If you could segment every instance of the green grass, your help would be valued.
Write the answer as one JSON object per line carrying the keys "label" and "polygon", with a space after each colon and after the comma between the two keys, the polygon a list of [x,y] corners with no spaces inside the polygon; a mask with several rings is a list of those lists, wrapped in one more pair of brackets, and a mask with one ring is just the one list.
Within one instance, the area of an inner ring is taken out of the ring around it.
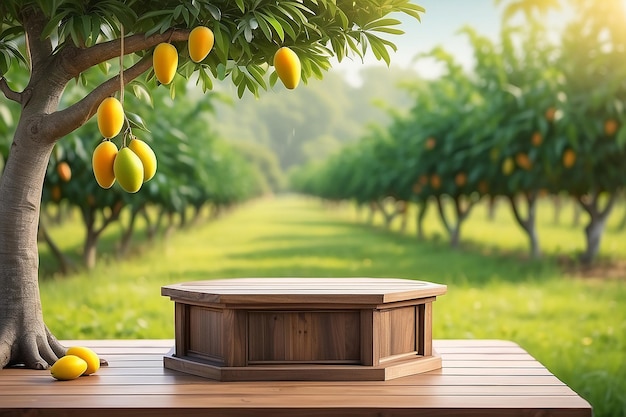
{"label": "green grass", "polygon": [[[155,245],[127,262],[102,262],[93,272],[41,280],[41,291],[45,318],[52,331],[61,338],[173,338],[173,303],[160,295],[160,287],[164,284],[221,277],[306,276],[335,277],[346,276],[399,277],[431,281],[448,285],[448,293],[435,302],[434,338],[485,338],[513,340],[522,346],[593,405],[597,416],[626,416],[626,283],[619,279],[579,278],[563,273],[556,259],[557,252],[572,256],[582,248],[581,229],[573,229],[565,219],[557,226],[552,224],[549,205],[543,204],[540,211],[540,232],[544,250],[549,256],[540,261],[527,261],[522,254],[526,249],[525,237],[512,222],[508,207],[499,207],[495,222],[485,221],[484,207],[478,207],[463,229],[464,242],[471,242],[462,250],[450,249],[432,208],[427,221],[427,241],[417,241],[412,230],[405,234],[365,224],[349,205],[326,207],[316,200],[294,197],[255,201],[216,221],[176,234],[169,240]],[[609,260],[626,259],[626,233],[613,230],[620,214],[612,217],[602,248],[602,258]],[[51,230],[58,237],[81,232],[76,222]],[[75,240],[66,238],[70,251],[75,249]],[[118,231],[111,229],[108,239],[113,240]]]}

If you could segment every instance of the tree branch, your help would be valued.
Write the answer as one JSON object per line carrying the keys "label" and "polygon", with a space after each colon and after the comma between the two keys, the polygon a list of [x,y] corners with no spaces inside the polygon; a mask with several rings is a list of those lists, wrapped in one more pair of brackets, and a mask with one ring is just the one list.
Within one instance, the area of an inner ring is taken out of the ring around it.
{"label": "tree branch", "polygon": [[514,216],[518,223],[525,231],[529,231],[528,221],[523,219],[519,210],[514,196],[510,195],[506,196],[508,197]]}
{"label": "tree branch", "polygon": [[5,78],[0,76],[0,90],[4,94],[6,98],[21,104],[22,102],[22,94],[11,89],[7,82]]}
{"label": "tree branch", "polygon": [[[74,78],[82,72],[94,66],[114,58],[119,57],[121,50],[120,38],[97,44],[88,48],[83,49],[73,46],[69,46],[65,48],[60,57],[63,66],[70,76],[69,79]],[[187,41],[190,31],[187,29],[172,29],[161,34],[154,34],[148,37],[143,34],[135,34],[124,38],[124,53],[127,55],[151,48],[162,42],[179,41]]]}
{"label": "tree branch", "polygon": [[435,198],[437,203],[438,211],[440,215],[440,218],[447,232],[450,234],[452,233],[452,229],[446,215],[442,200],[441,195],[436,195]]}
{"label": "tree branch", "polygon": [[[45,116],[46,127],[50,133],[51,140],[55,140],[70,133],[88,121],[97,111],[97,107],[105,98],[110,96],[119,89],[119,74],[98,86],[82,99],[64,110],[58,111],[49,115]],[[133,66],[124,71],[124,82],[127,84],[148,70],[152,64],[152,56],[145,56]]]}

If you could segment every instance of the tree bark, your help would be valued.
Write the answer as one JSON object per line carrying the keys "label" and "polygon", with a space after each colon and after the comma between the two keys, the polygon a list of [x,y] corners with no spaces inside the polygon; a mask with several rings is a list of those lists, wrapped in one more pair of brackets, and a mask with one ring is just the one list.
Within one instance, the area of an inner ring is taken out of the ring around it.
{"label": "tree bark", "polygon": [[606,223],[614,205],[616,198],[616,193],[610,193],[608,199],[604,208],[601,208],[600,198],[601,194],[599,191],[595,191],[589,196],[580,196],[578,200],[582,208],[589,214],[590,218],[589,222],[585,228],[586,248],[580,257],[580,261],[585,265],[589,265],[593,263],[600,249],[601,239],[605,229]]}
{"label": "tree bark", "polygon": [[38,286],[38,267],[39,257],[37,243],[37,234],[43,181],[52,146],[32,131],[36,129],[35,117],[26,112],[25,116],[20,120],[6,165],[0,181],[0,270],[0,350],[0,367],[16,363],[23,363],[29,368],[44,369],[64,354],[64,349],[54,338],[44,324]]}
{"label": "tree bark", "polygon": [[462,195],[452,197],[454,204],[454,208],[455,220],[454,224],[451,224],[446,215],[441,196],[436,196],[437,205],[441,220],[444,227],[448,233],[450,240],[450,244],[453,248],[457,248],[460,245],[461,229],[463,223],[467,218],[475,202],[470,200],[467,201],[467,205],[463,208]]}
{"label": "tree bark", "polygon": [[521,212],[514,196],[508,196],[515,219],[527,235],[529,240],[530,254],[531,258],[538,259],[541,257],[541,251],[536,226],[536,212],[537,192],[530,192],[524,194],[527,205],[527,215],[526,219],[523,218]]}
{"label": "tree bark", "polygon": [[384,219],[384,224],[386,229],[389,230],[391,229],[391,225],[397,213],[395,210],[388,211],[386,205],[386,199],[382,201],[380,200],[376,200],[375,203],[378,209],[382,214]]}
{"label": "tree bark", "polygon": [[424,220],[427,213],[428,205],[428,200],[424,200],[418,203],[417,220],[416,218],[417,226],[417,238],[420,240],[424,240],[425,236],[423,226]]}
{"label": "tree bark", "polygon": [[124,230],[120,240],[118,251],[118,257],[124,257],[128,254],[130,249],[130,245],[132,241],[132,236],[133,236],[137,218],[142,210],[144,206],[132,206],[131,212],[128,226]]}
{"label": "tree bark", "polygon": [[488,199],[487,220],[492,221],[496,220],[495,219],[497,202],[496,196],[490,195]]}
{"label": "tree bark", "polygon": [[[11,98],[21,103],[22,110],[3,174],[0,179],[0,281],[0,367],[16,363],[24,363],[28,368],[45,369],[66,352],[44,324],[38,284],[38,266],[39,258],[37,240],[41,195],[45,173],[56,137],[51,137],[44,119],[58,106],[64,84],[58,81],[63,78],[49,69],[45,75],[44,67],[53,63],[44,59],[40,55],[49,56],[52,50],[52,43],[39,40],[39,35],[46,22],[43,14],[34,13],[25,17],[23,22],[32,56],[32,77],[24,92]],[[43,78],[48,81],[47,85],[42,85]]]}

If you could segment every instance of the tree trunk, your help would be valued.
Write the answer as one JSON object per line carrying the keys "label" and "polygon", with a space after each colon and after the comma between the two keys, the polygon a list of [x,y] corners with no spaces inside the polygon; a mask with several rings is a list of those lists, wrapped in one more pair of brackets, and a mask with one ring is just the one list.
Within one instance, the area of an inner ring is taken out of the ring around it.
{"label": "tree trunk", "polygon": [[527,204],[527,215],[526,219],[523,218],[514,196],[508,196],[515,219],[527,235],[529,240],[530,254],[531,258],[538,259],[541,257],[541,253],[538,236],[536,228],[536,212],[537,192],[530,192],[525,194],[525,200]]}
{"label": "tree trunk", "polygon": [[377,201],[375,203],[378,209],[382,214],[384,219],[384,224],[386,229],[389,230],[391,229],[391,225],[397,213],[396,214],[395,210],[388,211],[386,205],[386,201],[375,200]]}
{"label": "tree trunk", "polygon": [[575,204],[573,209],[572,226],[573,227],[579,227],[581,222],[581,218],[582,210],[580,204]]}
{"label": "tree trunk", "polygon": [[24,111],[18,125],[9,156],[0,181],[0,296],[0,369],[8,364],[23,363],[30,368],[45,369],[63,355],[65,350],[55,339],[44,324],[38,284],[38,268],[39,258],[37,239],[41,196],[44,177],[53,145],[42,139],[42,132],[38,132],[37,118]]}
{"label": "tree trunk", "polygon": [[496,220],[495,219],[496,210],[497,202],[496,197],[492,195],[489,195],[488,203],[487,216],[487,220],[492,221]]}
{"label": "tree trunk", "polygon": [[403,233],[406,233],[406,231],[408,223],[408,205],[406,201],[402,200],[398,200],[396,204],[396,210],[397,212],[401,217],[400,231]]}
{"label": "tree trunk", "polygon": [[98,236],[92,227],[87,230],[85,241],[83,248],[83,262],[86,268],[90,270],[94,268],[96,264],[97,256],[97,250]]}
{"label": "tree trunk", "polygon": [[600,248],[601,240],[608,218],[613,208],[616,197],[616,193],[611,193],[604,208],[602,209],[599,201],[601,193],[596,191],[591,196],[585,197],[579,197],[579,202],[582,208],[589,214],[590,218],[589,222],[585,228],[586,248],[579,258],[584,265],[590,265],[596,258]]}
{"label": "tree trunk", "polygon": [[[90,206],[86,207],[82,207],[81,210],[86,231],[86,235],[83,250],[83,257],[84,263],[87,269],[92,269],[95,267],[97,259],[97,245],[102,232],[111,224],[119,219],[120,210],[113,209],[107,218],[102,211]],[[99,211],[102,217],[102,223],[100,227],[96,227],[96,218]]]}
{"label": "tree trunk", "polygon": [[61,251],[47,231],[47,228],[44,223],[42,218],[40,216],[39,230],[39,234],[42,240],[47,244],[51,251],[53,255],[57,260],[59,264],[59,271],[64,275],[68,274],[71,270],[75,270],[75,265],[73,261]]}
{"label": "tree trunk", "polygon": [[446,215],[441,196],[436,196],[437,205],[441,220],[444,227],[448,233],[450,240],[450,244],[454,249],[460,246],[461,228],[464,222],[467,218],[471,210],[475,203],[475,201],[468,200],[466,207],[463,207],[462,196],[453,196],[455,221],[452,225]]}
{"label": "tree trunk", "polygon": [[128,254],[137,218],[143,206],[133,206],[131,212],[128,226],[124,230],[121,237],[118,250],[118,257],[124,257]]}
{"label": "tree trunk", "polygon": [[424,240],[425,236],[423,228],[424,219],[426,215],[428,207],[428,200],[424,200],[418,203],[417,220],[416,218],[417,226],[417,238],[420,240]]}
{"label": "tree trunk", "polygon": [[376,205],[373,201],[368,204],[369,210],[367,219],[367,223],[369,224],[373,224],[376,211]]}

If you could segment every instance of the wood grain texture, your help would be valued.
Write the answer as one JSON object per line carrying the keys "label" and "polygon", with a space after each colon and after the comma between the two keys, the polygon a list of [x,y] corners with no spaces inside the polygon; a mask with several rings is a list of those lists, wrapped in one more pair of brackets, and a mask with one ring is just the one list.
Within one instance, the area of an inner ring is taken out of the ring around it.
{"label": "wood grain texture", "polygon": [[109,361],[109,365],[90,376],[62,382],[54,380],[48,372],[12,368],[0,370],[0,416],[154,416],[211,416],[334,417],[379,416],[394,417],[423,416],[497,416],[588,417],[593,414],[590,405],[521,348],[512,342],[491,340],[433,340],[433,347],[441,356],[443,367],[434,371],[383,381],[328,381],[218,382],[163,368],[162,358],[174,345],[174,340],[105,340],[101,341],[64,341],[65,345],[82,345],[91,347]]}
{"label": "wood grain texture", "polygon": [[[242,278],[182,283],[163,287],[162,293],[171,297],[176,306],[176,349],[163,361],[166,368],[224,381],[279,380],[382,380],[408,375],[412,372],[425,372],[440,368],[441,359],[432,354],[431,306],[437,296],[446,292],[446,286],[422,281],[381,278]],[[335,365],[359,365],[341,369]],[[293,365],[291,371],[281,365]]]}
{"label": "wood grain texture", "polygon": [[304,303],[311,304],[334,305],[348,304],[355,305],[375,305],[443,295],[448,290],[446,285],[414,280],[385,278],[239,278],[207,281],[196,281],[165,286],[161,288],[161,294],[175,301],[186,301],[192,304],[219,304],[233,306],[251,303],[270,305],[299,304]]}

